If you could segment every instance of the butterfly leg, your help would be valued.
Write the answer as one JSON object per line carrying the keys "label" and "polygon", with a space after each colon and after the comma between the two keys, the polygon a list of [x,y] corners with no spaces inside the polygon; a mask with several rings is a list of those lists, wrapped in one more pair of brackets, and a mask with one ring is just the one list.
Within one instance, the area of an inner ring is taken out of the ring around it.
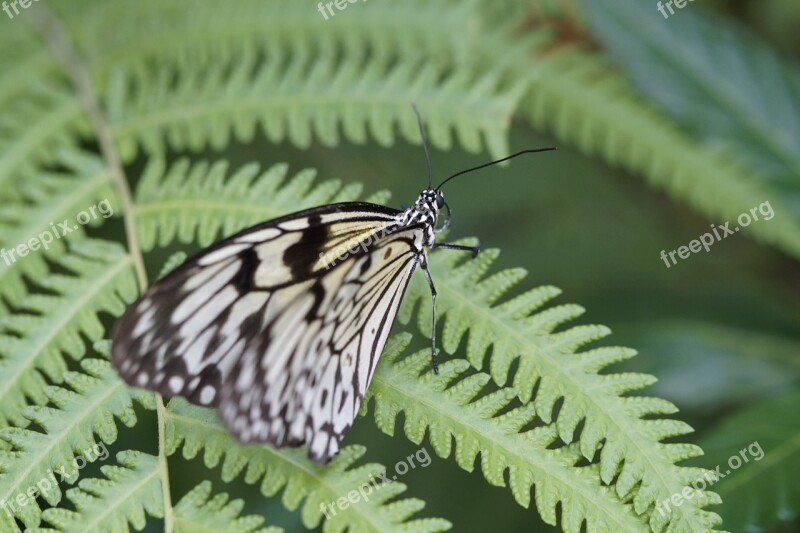
{"label": "butterfly leg", "polygon": [[[438,360],[436,346],[436,300],[437,292],[430,273],[427,262],[427,257],[423,255],[420,261],[420,266],[425,273],[431,293],[432,301],[432,332],[431,336],[432,346],[432,362],[434,374],[438,375]],[[431,247],[436,248],[467,251],[471,251],[474,259],[480,251],[480,245],[473,246],[469,246],[447,243],[434,243]]]}
{"label": "butterfly leg", "polygon": [[460,245],[448,243],[434,243],[432,247],[435,248],[447,249],[456,250],[471,251],[474,259],[480,251],[480,245],[474,246],[470,246]]}
{"label": "butterfly leg", "polygon": [[427,258],[423,255],[420,265],[426,276],[431,293],[432,301],[432,333],[431,337],[432,343],[432,363],[435,376],[439,374],[436,346],[436,298],[437,292],[430,273],[427,262]]}

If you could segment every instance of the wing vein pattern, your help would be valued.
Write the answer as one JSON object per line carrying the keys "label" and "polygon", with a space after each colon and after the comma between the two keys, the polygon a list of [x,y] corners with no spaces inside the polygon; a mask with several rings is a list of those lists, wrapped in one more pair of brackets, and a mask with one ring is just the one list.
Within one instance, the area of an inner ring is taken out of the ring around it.
{"label": "wing vein pattern", "polygon": [[404,220],[400,211],[369,203],[348,202],[311,209],[248,228],[199,253],[160,280],[131,305],[116,325],[111,357],[122,378],[132,385],[184,397],[197,404],[216,407],[223,422],[241,442],[269,442],[276,446],[309,445],[309,457],[324,465],[338,450],[343,435],[354,421],[410,278],[424,254],[425,235],[422,227]]}

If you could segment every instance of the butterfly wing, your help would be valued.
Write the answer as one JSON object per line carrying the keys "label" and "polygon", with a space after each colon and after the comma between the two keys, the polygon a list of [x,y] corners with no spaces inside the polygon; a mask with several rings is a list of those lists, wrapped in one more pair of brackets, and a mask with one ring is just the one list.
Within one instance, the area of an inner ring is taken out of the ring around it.
{"label": "butterfly wing", "polygon": [[180,395],[197,404],[217,407],[221,418],[237,438],[244,442],[269,442],[279,446],[309,443],[309,456],[323,464],[337,452],[342,436],[352,423],[384,345],[406,286],[423,252],[421,230],[398,224],[398,211],[367,203],[342,203],[304,211],[247,229],[201,252],[156,283],[131,306],[117,323],[112,343],[112,361],[125,381],[169,395]]}

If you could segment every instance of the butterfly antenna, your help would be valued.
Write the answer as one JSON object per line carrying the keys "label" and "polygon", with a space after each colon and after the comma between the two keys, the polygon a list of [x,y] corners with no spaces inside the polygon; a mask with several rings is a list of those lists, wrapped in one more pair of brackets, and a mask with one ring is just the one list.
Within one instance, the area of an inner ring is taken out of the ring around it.
{"label": "butterfly antenna", "polygon": [[545,148],[524,150],[513,154],[506,157],[464,170],[452,175],[446,179],[436,187],[436,190],[440,190],[443,185],[454,178],[464,174],[485,168],[514,158],[521,155],[531,153],[536,153],[556,150],[556,147],[549,147]]}
{"label": "butterfly antenna", "polygon": [[418,126],[425,155],[427,164],[428,178],[428,189],[432,188],[432,168],[422,122],[421,116],[418,109],[415,104],[411,101],[412,108],[413,108],[417,118]]}

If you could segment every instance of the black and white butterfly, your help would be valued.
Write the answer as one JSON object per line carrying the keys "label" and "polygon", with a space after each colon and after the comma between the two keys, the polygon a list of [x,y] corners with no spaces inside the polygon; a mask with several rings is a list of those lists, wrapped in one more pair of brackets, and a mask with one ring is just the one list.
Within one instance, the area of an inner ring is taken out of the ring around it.
{"label": "black and white butterfly", "polygon": [[309,457],[322,465],[338,452],[342,436],[351,426],[370,381],[412,273],[419,266],[425,274],[432,293],[433,312],[432,359],[436,373],[435,288],[428,269],[427,250],[436,247],[478,252],[478,248],[435,242],[435,234],[449,224],[449,212],[441,228],[436,228],[440,210],[446,206],[440,187],[454,177],[534,150],[529,150],[452,175],[435,188],[430,185],[430,161],[428,165],[429,184],[413,205],[401,211],[365,202],[348,202],[321,206],[274,219],[239,232],[200,252],[151,286],[126,311],[115,326],[110,357],[121,377],[132,386],[144,387],[166,395],[179,395],[199,405],[216,407],[223,422],[240,442],[268,442],[277,447],[309,444]]}

